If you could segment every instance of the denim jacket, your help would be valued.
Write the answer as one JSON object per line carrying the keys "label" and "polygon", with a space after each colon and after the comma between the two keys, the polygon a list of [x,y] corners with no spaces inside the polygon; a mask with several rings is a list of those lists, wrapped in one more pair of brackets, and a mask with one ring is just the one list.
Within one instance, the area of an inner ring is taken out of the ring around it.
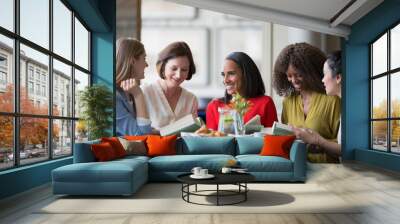
{"label": "denim jacket", "polygon": [[149,134],[152,130],[150,124],[151,124],[150,120],[136,117],[136,112],[132,104],[129,100],[127,96],[123,90],[117,88],[116,95],[116,122],[117,136],[130,135],[140,135]]}

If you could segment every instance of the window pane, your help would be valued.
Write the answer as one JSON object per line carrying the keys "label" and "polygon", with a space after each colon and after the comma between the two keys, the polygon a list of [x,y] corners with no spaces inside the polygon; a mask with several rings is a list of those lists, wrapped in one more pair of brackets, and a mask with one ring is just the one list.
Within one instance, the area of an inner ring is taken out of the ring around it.
{"label": "window pane", "polygon": [[387,151],[387,121],[374,121],[373,123],[372,121],[373,137],[372,135],[373,143],[373,149],[381,150],[383,151]]}
{"label": "window pane", "polygon": [[81,66],[86,69],[89,69],[89,51],[88,53],[89,47],[89,33],[86,29],[76,17],[75,20],[75,63]]}
{"label": "window pane", "polygon": [[400,24],[391,30],[391,69],[394,69],[400,67]]}
{"label": "window pane", "polygon": [[54,120],[53,123],[53,157],[59,157],[72,154],[72,121],[70,120]]}
{"label": "window pane", "polygon": [[399,89],[400,83],[400,72],[396,73],[391,75],[391,116],[394,117],[400,118],[400,93]]}
{"label": "window pane", "polygon": [[71,66],[65,64],[55,59],[53,61],[53,93],[53,115],[61,116],[66,117],[72,117],[72,83],[71,79],[72,75],[71,76],[72,69],[71,71]]}
{"label": "window pane", "polygon": [[[225,58],[228,54],[232,52],[239,51],[245,52],[253,59],[262,75],[263,73],[262,69],[263,67],[263,56],[264,50],[258,45],[253,43],[263,43],[263,31],[261,27],[251,27],[247,28],[239,27],[234,28],[224,28],[219,30],[218,35],[218,48],[217,67],[218,71],[222,72]],[[223,83],[223,78],[220,74],[217,78],[221,88],[224,88]]]}
{"label": "window pane", "polygon": [[13,118],[10,116],[0,116],[0,166],[0,170],[5,168],[12,167],[14,163],[13,148]]}
{"label": "window pane", "polygon": [[80,103],[79,96],[80,92],[87,86],[89,85],[89,75],[80,71],[80,70],[75,69],[75,117],[79,117],[81,113],[81,109],[79,106],[79,101]]}
{"label": "window pane", "polygon": [[49,159],[48,152],[48,119],[38,118],[22,117],[20,120],[20,163],[25,164],[37,162],[43,160]]}
{"label": "window pane", "polygon": [[36,1],[28,0],[20,0],[20,31],[22,36],[42,46],[43,47],[48,48],[49,44],[49,0],[34,0]]}
{"label": "window pane", "polygon": [[395,120],[391,121],[391,151],[393,152],[400,153],[400,120]]}
{"label": "window pane", "polygon": [[372,92],[373,100],[372,98],[373,104],[373,114],[372,118],[386,118],[388,117],[387,112],[387,77],[385,76],[380,78],[373,80],[373,94]]}
{"label": "window pane", "polygon": [[13,40],[2,35],[0,35],[0,111],[5,112],[14,112],[14,84],[13,61]]}
{"label": "window pane", "polygon": [[88,131],[86,123],[84,120],[80,120],[75,122],[75,142],[83,142],[88,140]]}
{"label": "window pane", "polygon": [[20,80],[21,84],[20,91],[20,107],[21,113],[30,114],[35,114],[48,115],[48,106],[49,102],[48,91],[48,56],[33,49],[21,44],[20,74]]}
{"label": "window pane", "polygon": [[[189,82],[183,82],[182,86],[186,87],[200,85],[206,85],[208,76],[208,46],[207,29],[200,29],[188,28],[186,29],[169,27],[164,29],[151,27],[144,27],[142,30],[142,35],[143,43],[146,47],[147,60],[149,63],[149,67],[145,69],[145,83],[151,83],[160,78],[156,71],[156,63],[160,50],[164,48],[169,44],[177,40],[184,41],[190,46],[196,67],[196,73]],[[158,38],[162,35],[162,39]]]}
{"label": "window pane", "polygon": [[375,42],[372,46],[373,50],[372,57],[373,75],[375,76],[376,75],[387,71],[387,34],[385,34]]}
{"label": "window pane", "polygon": [[14,9],[13,4],[13,0],[1,0],[0,3],[0,26],[7,29],[11,31],[14,31],[13,25]]}
{"label": "window pane", "polygon": [[71,41],[72,35],[72,23],[71,25],[72,12],[59,0],[53,0],[53,18],[54,16],[53,25],[53,51],[71,61],[71,51],[72,45]]}

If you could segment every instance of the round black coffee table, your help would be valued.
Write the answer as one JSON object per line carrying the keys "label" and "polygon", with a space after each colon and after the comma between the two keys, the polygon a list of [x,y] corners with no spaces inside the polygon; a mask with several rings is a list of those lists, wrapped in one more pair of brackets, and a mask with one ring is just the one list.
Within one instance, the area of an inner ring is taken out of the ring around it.
{"label": "round black coffee table", "polygon": [[[190,203],[202,205],[217,205],[217,206],[238,204],[247,200],[247,193],[249,190],[246,184],[255,180],[255,178],[253,175],[246,173],[231,173],[225,174],[219,173],[213,174],[215,177],[211,179],[194,179],[190,177],[191,173],[186,174],[178,175],[177,180],[182,183],[182,199],[187,202]],[[216,197],[216,204],[206,204],[194,202],[190,200],[190,196]],[[231,197],[234,196],[241,196],[239,200],[229,203],[221,203],[221,197]],[[196,186],[199,185],[216,185],[216,190],[198,190]],[[237,190],[228,190],[220,189],[220,185],[234,185],[238,186]],[[190,186],[195,186],[195,191],[190,191]],[[215,194],[205,194],[210,192],[215,192]]]}

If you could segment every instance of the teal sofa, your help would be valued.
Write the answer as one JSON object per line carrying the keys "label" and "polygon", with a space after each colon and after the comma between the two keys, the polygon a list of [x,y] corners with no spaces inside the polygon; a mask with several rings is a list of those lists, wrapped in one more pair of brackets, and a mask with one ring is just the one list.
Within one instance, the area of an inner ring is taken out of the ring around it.
{"label": "teal sofa", "polygon": [[176,181],[176,177],[181,174],[190,172],[192,168],[198,166],[209,169],[210,172],[219,172],[228,160],[236,160],[239,166],[248,170],[260,182],[304,182],[306,178],[306,155],[305,144],[297,140],[292,145],[289,159],[273,156],[258,156],[263,145],[263,137],[243,137],[183,137],[178,139],[176,145],[177,155],[152,157],[140,156],[129,156],[116,160],[104,162],[96,162],[89,145],[99,142],[95,141],[75,144],[74,163],[52,170],[52,185],[54,194],[81,195],[132,195],[142,186],[148,182]]}

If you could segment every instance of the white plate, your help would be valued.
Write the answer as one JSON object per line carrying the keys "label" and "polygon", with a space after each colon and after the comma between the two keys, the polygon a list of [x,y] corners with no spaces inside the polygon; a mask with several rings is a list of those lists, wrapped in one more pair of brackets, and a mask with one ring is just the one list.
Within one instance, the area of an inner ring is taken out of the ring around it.
{"label": "white plate", "polygon": [[190,178],[197,179],[210,179],[215,177],[215,176],[211,174],[203,175],[196,175],[192,174],[191,176],[190,174]]}

